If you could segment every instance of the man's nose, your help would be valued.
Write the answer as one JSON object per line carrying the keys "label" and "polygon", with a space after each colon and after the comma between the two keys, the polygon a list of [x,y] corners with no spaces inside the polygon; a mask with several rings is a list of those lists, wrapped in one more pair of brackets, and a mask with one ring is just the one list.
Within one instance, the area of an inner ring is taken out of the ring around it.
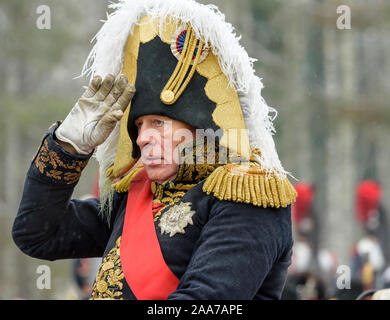
{"label": "man's nose", "polygon": [[158,134],[155,130],[149,127],[145,124],[143,124],[139,130],[138,132],[138,136],[136,142],[140,149],[142,150],[143,147],[148,144],[152,144],[156,139],[156,134]]}

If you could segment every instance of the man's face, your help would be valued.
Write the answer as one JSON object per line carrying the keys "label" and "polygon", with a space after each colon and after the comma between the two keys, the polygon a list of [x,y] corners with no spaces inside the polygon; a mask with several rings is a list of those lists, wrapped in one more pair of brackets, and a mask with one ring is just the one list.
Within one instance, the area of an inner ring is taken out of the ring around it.
{"label": "man's face", "polygon": [[138,137],[136,142],[141,151],[141,160],[150,179],[157,182],[161,183],[169,180],[173,180],[176,176],[178,168],[178,146],[194,140],[196,135],[194,128],[184,123],[164,116],[156,115],[146,115],[136,119],[135,124],[138,129]]}

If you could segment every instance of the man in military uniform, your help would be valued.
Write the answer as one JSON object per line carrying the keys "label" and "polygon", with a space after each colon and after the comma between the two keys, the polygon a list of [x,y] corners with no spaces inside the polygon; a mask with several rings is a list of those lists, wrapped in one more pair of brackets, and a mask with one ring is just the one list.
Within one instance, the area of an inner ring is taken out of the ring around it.
{"label": "man in military uniform", "polygon": [[[96,37],[96,43],[84,70],[94,76],[88,88],[64,121],[56,123],[49,129],[28,171],[23,195],[13,228],[13,239],[21,250],[32,257],[50,260],[74,258],[103,257],[92,292],[92,299],[279,299],[285,283],[293,242],[291,229],[290,206],[297,196],[278,158],[272,138],[273,127],[269,108],[261,96],[262,83],[254,73],[251,60],[240,45],[231,27],[215,7],[202,5],[190,0],[149,0],[143,1],[125,0],[112,5],[113,12]],[[71,198],[74,187],[93,153],[100,164],[100,199],[77,200]]]}

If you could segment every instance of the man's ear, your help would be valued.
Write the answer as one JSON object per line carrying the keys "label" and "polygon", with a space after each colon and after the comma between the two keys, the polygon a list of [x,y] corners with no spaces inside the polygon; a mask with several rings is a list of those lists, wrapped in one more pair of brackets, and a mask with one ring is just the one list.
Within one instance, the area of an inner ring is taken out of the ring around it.
{"label": "man's ear", "polygon": [[173,136],[173,141],[175,142],[179,141],[179,144],[185,143],[189,143],[190,141],[194,141],[196,136],[195,136],[194,132],[190,129],[185,127],[186,128],[181,128],[175,131],[174,135]]}

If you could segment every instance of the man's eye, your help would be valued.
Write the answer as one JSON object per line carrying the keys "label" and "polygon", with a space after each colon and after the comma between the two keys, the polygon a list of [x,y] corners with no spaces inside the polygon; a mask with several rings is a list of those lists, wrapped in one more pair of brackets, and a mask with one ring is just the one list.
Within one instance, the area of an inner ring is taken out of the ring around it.
{"label": "man's eye", "polygon": [[156,125],[158,126],[162,126],[164,123],[164,121],[156,119],[155,122]]}
{"label": "man's eye", "polygon": [[142,125],[142,122],[139,122],[135,124],[138,129],[140,129]]}

